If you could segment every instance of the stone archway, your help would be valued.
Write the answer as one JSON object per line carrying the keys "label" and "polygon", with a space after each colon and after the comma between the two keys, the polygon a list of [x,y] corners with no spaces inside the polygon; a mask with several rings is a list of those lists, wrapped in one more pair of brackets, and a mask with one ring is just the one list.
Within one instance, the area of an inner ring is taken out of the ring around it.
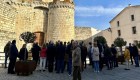
{"label": "stone archway", "polygon": [[36,34],[37,38],[35,41],[36,42],[38,42],[39,46],[42,46],[44,43],[44,39],[45,35],[44,32],[33,32]]}

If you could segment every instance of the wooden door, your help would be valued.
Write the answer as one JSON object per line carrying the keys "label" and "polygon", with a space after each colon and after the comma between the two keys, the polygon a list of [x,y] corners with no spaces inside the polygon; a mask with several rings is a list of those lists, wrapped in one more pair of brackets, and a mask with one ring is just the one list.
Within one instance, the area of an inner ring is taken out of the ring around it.
{"label": "wooden door", "polygon": [[38,38],[34,41],[37,42],[38,42],[39,46],[42,46],[44,42],[44,33],[42,32],[35,32],[35,33],[37,37]]}

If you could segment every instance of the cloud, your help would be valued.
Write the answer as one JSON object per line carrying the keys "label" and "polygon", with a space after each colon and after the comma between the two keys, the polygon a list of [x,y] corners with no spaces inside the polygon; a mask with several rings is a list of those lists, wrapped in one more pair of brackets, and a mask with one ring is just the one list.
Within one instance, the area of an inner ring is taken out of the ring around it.
{"label": "cloud", "polygon": [[105,8],[102,6],[96,6],[88,7],[76,6],[75,10],[75,14],[76,16],[87,17],[96,16],[100,16],[111,15],[109,16],[113,15],[112,16],[117,14],[122,10],[125,8],[123,6],[113,7]]}

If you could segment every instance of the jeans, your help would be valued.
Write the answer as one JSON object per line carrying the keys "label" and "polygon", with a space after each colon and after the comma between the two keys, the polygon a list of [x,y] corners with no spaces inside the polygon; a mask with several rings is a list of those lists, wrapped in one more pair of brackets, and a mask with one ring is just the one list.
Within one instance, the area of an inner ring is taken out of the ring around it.
{"label": "jeans", "polygon": [[134,58],[136,66],[137,67],[139,67],[139,56],[135,56]]}
{"label": "jeans", "polygon": [[5,54],[5,68],[7,68],[7,63],[8,55]]}
{"label": "jeans", "polygon": [[64,60],[59,60],[58,58],[57,63],[57,70],[58,74],[60,71],[60,69],[62,73],[64,70]]}
{"label": "jeans", "polygon": [[72,70],[72,58],[69,58],[69,74],[71,74]]}
{"label": "jeans", "polygon": [[87,53],[90,55],[88,55],[89,57],[90,65],[92,65],[92,54],[91,53]]}
{"label": "jeans", "polygon": [[117,61],[116,56],[113,56],[112,59],[112,67],[116,67],[117,63]]}
{"label": "jeans", "polygon": [[94,71],[97,72],[99,71],[99,61],[94,61]]}
{"label": "jeans", "polygon": [[46,62],[46,57],[40,57],[40,70],[42,70],[42,64],[43,66],[43,70],[45,70]]}
{"label": "jeans", "polygon": [[66,67],[67,64],[67,71],[69,71],[69,64],[66,60],[64,63],[64,70]]}
{"label": "jeans", "polygon": [[112,60],[110,57],[106,57],[106,62],[108,69],[112,69],[113,65]]}

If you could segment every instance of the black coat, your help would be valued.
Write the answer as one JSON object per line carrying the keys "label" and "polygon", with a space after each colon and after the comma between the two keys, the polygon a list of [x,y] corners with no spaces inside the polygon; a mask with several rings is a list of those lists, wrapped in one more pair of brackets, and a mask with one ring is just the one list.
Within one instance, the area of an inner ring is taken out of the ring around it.
{"label": "black coat", "polygon": [[97,44],[99,51],[100,55],[103,50],[102,49],[102,45],[100,45],[99,43]]}
{"label": "black coat", "polygon": [[138,48],[135,46],[133,46],[133,56],[135,57],[139,55]]}
{"label": "black coat", "polygon": [[133,56],[133,47],[131,46],[129,46],[130,55]]}
{"label": "black coat", "polygon": [[27,49],[23,48],[21,48],[19,54],[19,56],[20,60],[24,60],[25,54],[25,49],[26,51],[26,61],[28,58],[28,53]]}
{"label": "black coat", "polygon": [[18,57],[18,52],[17,48],[15,44],[12,44],[10,48],[10,59],[14,59]]}
{"label": "black coat", "polygon": [[87,47],[82,46],[80,47],[81,49],[81,60],[84,61],[86,60],[87,52]]}
{"label": "black coat", "polygon": [[39,56],[39,51],[41,51],[41,48],[37,45],[35,45],[31,50],[33,59],[34,58],[38,58]]}
{"label": "black coat", "polygon": [[116,56],[117,52],[117,50],[113,47],[112,46],[111,51],[114,56]]}
{"label": "black coat", "polygon": [[56,50],[56,59],[60,60],[64,60],[65,52],[65,47],[63,45],[59,45]]}
{"label": "black coat", "polygon": [[49,45],[47,51],[47,59],[50,61],[54,61],[54,59],[56,52],[56,47],[52,45]]}
{"label": "black coat", "polygon": [[111,56],[111,51],[109,47],[105,47],[104,55],[106,58],[110,58],[112,55]]}
{"label": "black coat", "polygon": [[72,58],[72,44],[69,44],[66,49],[66,53],[69,54],[69,58]]}

